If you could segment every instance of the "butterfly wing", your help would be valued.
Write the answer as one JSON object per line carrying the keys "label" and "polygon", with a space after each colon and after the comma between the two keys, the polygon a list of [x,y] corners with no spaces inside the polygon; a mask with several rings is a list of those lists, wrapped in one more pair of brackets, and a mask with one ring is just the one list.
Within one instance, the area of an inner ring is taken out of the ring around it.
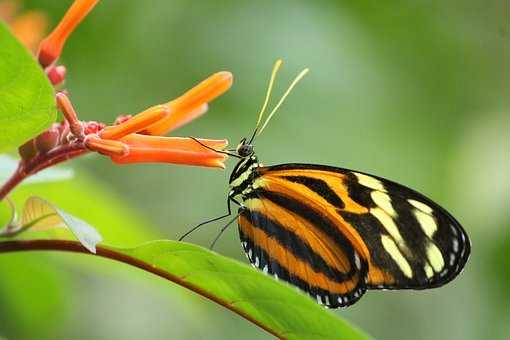
{"label": "butterfly wing", "polygon": [[[241,242],[248,258],[252,264],[266,273],[288,282],[307,292],[320,303],[332,308],[350,305],[359,299],[365,291],[365,282],[367,270],[366,263],[362,263],[361,259],[352,246],[341,234],[337,234],[335,241],[325,236],[325,229],[334,227],[330,222],[310,210],[305,214],[296,214],[283,207],[291,203],[284,197],[269,197],[265,195],[251,196],[244,203],[244,207],[239,209],[239,230]],[[275,199],[282,205],[276,204]]]}
{"label": "butterfly wing", "polygon": [[[246,191],[246,207],[241,213],[239,221],[242,242],[246,243],[245,249],[252,251],[252,263],[255,250],[259,255],[259,268],[262,256],[267,261],[280,259],[275,266],[282,266],[282,255],[275,255],[275,247],[283,243],[266,232],[263,238],[255,235],[257,229],[280,230],[282,226],[293,235],[297,235],[310,247],[305,249],[297,245],[293,239],[287,239],[286,249],[305,258],[309,267],[318,266],[316,256],[329,260],[328,265],[350,275],[353,268],[357,274],[352,276],[352,282],[356,281],[355,285],[348,286],[359,295],[365,288],[408,289],[422,289],[440,286],[452,280],[464,267],[470,252],[469,239],[460,224],[444,209],[429,199],[413,190],[382,178],[345,169],[317,165],[297,164],[286,164],[269,167],[259,167],[254,173],[251,188]],[[290,273],[298,270],[288,260],[283,267]],[[316,287],[316,279],[308,275],[308,287]],[[287,280],[303,289],[303,283],[295,282],[291,277]],[[357,254],[361,258],[355,266]],[[303,290],[312,291],[305,285]],[[339,302],[340,306],[349,305]]]}

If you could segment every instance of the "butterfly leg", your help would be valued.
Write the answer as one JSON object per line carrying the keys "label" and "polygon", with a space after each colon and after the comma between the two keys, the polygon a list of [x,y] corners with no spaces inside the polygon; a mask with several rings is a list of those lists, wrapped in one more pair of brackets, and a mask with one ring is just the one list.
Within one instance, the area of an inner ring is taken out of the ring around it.
{"label": "butterfly leg", "polygon": [[216,243],[227,228],[235,221],[236,221],[239,215],[238,213],[234,218],[230,220],[227,224],[220,229],[220,231],[211,244],[209,249],[212,251]]}
{"label": "butterfly leg", "polygon": [[211,244],[210,247],[211,251],[213,249],[216,243],[221,236],[224,232],[239,216],[239,215],[244,208],[244,205],[240,202],[236,200],[233,196],[232,191],[227,198],[228,210],[228,214],[222,217],[226,217],[231,215],[231,208],[230,203],[233,202],[240,207],[238,214],[224,226],[220,229],[220,231]]}
{"label": "butterfly leg", "polygon": [[227,198],[227,213],[221,216],[204,221],[192,228],[179,238],[179,241],[181,241],[190,234],[202,226],[216,221],[220,220],[229,216],[231,216],[232,212],[231,209],[231,201],[237,202],[230,197],[229,195]]}

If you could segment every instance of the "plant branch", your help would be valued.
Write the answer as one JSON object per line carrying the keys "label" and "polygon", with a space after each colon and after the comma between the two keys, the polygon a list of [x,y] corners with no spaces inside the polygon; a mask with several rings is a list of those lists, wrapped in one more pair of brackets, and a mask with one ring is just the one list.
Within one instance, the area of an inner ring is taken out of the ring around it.
{"label": "plant branch", "polygon": [[21,161],[12,176],[0,187],[0,201],[1,201],[19,184],[27,177],[22,170],[22,166]]}
{"label": "plant branch", "polygon": [[[108,248],[103,246],[97,246],[95,255],[105,258],[124,263],[151,273],[184,287],[206,298],[215,302],[232,311],[278,338],[282,339],[286,337],[257,320],[247,313],[230,302],[212,294],[204,290],[204,289],[186,281],[180,277],[153,266],[150,264]],[[16,241],[8,241],[0,242],[0,254],[4,253],[26,251],[60,251],[94,255],[91,253],[78,242],[66,240],[18,240]]]}
{"label": "plant branch", "polygon": [[59,146],[44,154],[40,154],[32,159],[23,166],[23,169],[27,176],[32,175],[51,166],[53,166],[83,154],[88,151],[83,143],[72,143],[70,144],[66,144]]}
{"label": "plant branch", "polygon": [[84,144],[80,142],[80,143],[65,144],[57,147],[47,153],[39,154],[28,161],[20,160],[17,168],[10,178],[2,185],[0,187],[0,202],[18,185],[26,178],[39,172],[49,167],[79,156],[88,152]]}

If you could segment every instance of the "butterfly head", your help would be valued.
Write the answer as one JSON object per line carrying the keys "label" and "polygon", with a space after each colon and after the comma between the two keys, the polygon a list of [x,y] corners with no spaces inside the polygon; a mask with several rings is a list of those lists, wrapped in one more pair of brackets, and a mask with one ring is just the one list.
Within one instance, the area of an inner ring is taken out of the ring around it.
{"label": "butterfly head", "polygon": [[254,155],[254,149],[253,145],[249,142],[248,142],[246,138],[243,138],[238,145],[236,149],[236,153],[242,158],[246,158],[251,156]]}

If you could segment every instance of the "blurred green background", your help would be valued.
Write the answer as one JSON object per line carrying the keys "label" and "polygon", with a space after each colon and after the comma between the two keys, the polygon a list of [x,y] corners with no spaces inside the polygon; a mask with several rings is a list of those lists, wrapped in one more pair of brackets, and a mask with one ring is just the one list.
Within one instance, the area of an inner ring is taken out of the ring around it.
{"label": "blurred green background", "polygon": [[[252,131],[273,62],[280,57],[286,60],[276,87],[276,97],[304,66],[312,70],[291,96],[255,146],[262,163],[308,162],[335,165],[374,173],[414,187],[448,208],[463,224],[473,240],[472,256],[462,276],[445,287],[428,291],[370,292],[352,308],[335,312],[380,339],[507,339],[510,329],[510,2],[502,0],[388,1],[383,5],[375,1],[149,1],[102,1],[69,40],[62,59],[68,69],[67,86],[81,118],[111,122],[119,113],[133,113],[173,98],[217,70],[229,70],[236,76],[233,89],[210,106],[209,114],[172,134],[229,139],[232,145]],[[0,256],[0,335],[12,339],[179,339],[264,339],[270,336],[236,315],[177,286],[127,266],[74,255],[33,253]],[[159,237],[174,239],[196,223],[224,212],[229,171],[236,162],[230,161],[226,171],[163,165],[115,166],[106,158],[92,155],[68,164],[77,170],[77,179],[67,182],[32,185],[19,188],[15,196],[19,201],[30,194],[40,195],[98,227],[110,244],[131,245]],[[72,1],[26,0],[24,8],[45,10],[54,26]],[[222,238],[215,250],[245,262],[234,226]],[[189,240],[207,247],[222,224],[215,224],[196,232]]]}

